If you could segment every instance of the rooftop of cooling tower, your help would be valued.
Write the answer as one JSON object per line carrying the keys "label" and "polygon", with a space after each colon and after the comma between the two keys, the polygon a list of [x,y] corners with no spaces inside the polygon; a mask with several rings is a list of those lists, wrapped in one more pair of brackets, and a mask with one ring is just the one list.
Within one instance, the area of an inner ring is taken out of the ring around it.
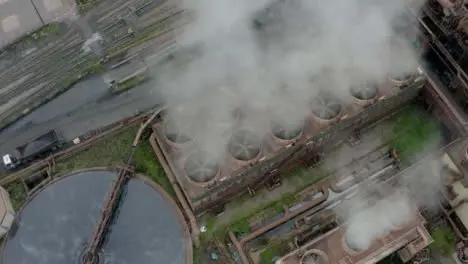
{"label": "rooftop of cooling tower", "polygon": [[258,156],[261,150],[262,138],[261,138],[253,132],[246,130],[239,130],[234,132],[231,137],[228,143],[228,150],[231,155],[236,159],[243,161],[247,161],[252,159]]}
{"label": "rooftop of cooling tower", "polygon": [[378,93],[378,87],[374,85],[363,85],[361,86],[355,86],[350,89],[352,96],[360,100],[368,100],[372,99],[376,97]]}
{"label": "rooftop of cooling tower", "polygon": [[186,133],[182,131],[177,123],[172,121],[173,120],[166,120],[164,124],[164,133],[168,140],[174,143],[185,143],[191,140],[191,139]]}
{"label": "rooftop of cooling tower", "polygon": [[375,240],[371,247],[365,250],[354,250],[349,248],[345,241],[345,234],[346,226],[341,226],[336,228],[304,245],[304,246],[289,253],[280,259],[280,263],[285,264],[301,264],[299,256],[304,252],[311,250],[317,250],[324,253],[327,257],[329,263],[337,263],[360,264],[375,263],[397,250],[411,248],[406,246],[411,242],[411,247],[412,253],[417,252],[425,247],[433,241],[424,225],[426,220],[417,212],[415,219],[399,230],[392,231],[389,235]]}
{"label": "rooftop of cooling tower", "polygon": [[197,151],[191,153],[187,158],[185,162],[184,169],[187,176],[191,180],[197,183],[205,183],[210,181],[214,179],[219,171],[219,167],[214,157],[205,151]]}
{"label": "rooftop of cooling tower", "polygon": [[313,114],[317,117],[321,119],[328,120],[332,119],[338,116],[341,112],[343,107],[339,100],[330,95],[322,95],[315,97],[311,102],[311,106]]}
{"label": "rooftop of cooling tower", "polygon": [[[18,214],[15,226],[5,239],[1,260],[1,264],[35,263],[40,264],[53,264],[78,263],[85,246],[92,234],[108,192],[117,175],[116,171],[101,169],[75,173],[64,177],[50,184],[38,192],[24,207]],[[174,202],[169,201],[169,196],[153,186],[150,182],[138,177],[129,181],[119,212],[112,226],[112,232],[108,233],[100,259],[105,263],[130,263],[134,264],[163,263],[186,264],[189,245],[182,216]]]}
{"label": "rooftop of cooling tower", "polygon": [[290,140],[295,138],[299,136],[301,133],[304,127],[304,121],[295,123],[287,121],[284,121],[275,120],[271,121],[271,129],[274,136],[282,140]]}

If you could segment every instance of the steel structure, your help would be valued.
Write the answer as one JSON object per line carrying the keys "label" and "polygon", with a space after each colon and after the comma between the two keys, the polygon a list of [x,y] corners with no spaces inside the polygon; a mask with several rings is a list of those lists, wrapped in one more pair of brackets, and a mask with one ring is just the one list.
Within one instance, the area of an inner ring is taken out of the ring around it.
{"label": "steel structure", "polygon": [[155,127],[155,140],[163,156],[158,158],[169,165],[170,170],[166,169],[166,173],[174,175],[182,188],[189,203],[196,214],[221,206],[236,196],[279,177],[284,171],[300,163],[311,165],[318,160],[321,153],[341,140],[350,136],[358,130],[387,116],[416,99],[426,85],[425,78],[418,78],[413,83],[401,89],[394,95],[382,100],[377,100],[357,113],[334,120],[312,138],[305,137],[281,146],[270,155],[255,159],[249,162],[242,162],[240,166],[238,161],[233,162],[234,170],[227,175],[221,176],[223,181],[213,180],[203,187],[197,186],[198,190],[203,188],[203,192],[196,195],[188,189],[189,183],[183,182],[181,174],[174,156],[171,152],[179,152],[178,148],[162,136],[160,128]]}
{"label": "steel structure", "polygon": [[136,150],[139,141],[143,132],[148,125],[159,115],[159,111],[157,111],[143,123],[137,133],[133,142],[132,147],[125,166],[119,170],[117,178],[112,187],[102,209],[100,217],[93,233],[82,256],[82,264],[99,264],[99,251],[108,229],[109,225],[111,224],[120,203],[124,189],[133,173],[131,169],[130,169],[133,156]]}
{"label": "steel structure", "polygon": [[424,57],[426,64],[426,72],[432,85],[428,91],[428,95],[446,110],[447,118],[451,119],[457,123],[457,129],[465,134],[468,127],[468,76],[467,72],[468,62],[468,46],[466,42],[468,38],[468,5],[462,0],[449,1],[445,0],[430,0],[423,8],[420,14],[413,14],[419,19],[421,31],[427,44],[427,48]]}
{"label": "steel structure", "polygon": [[129,172],[128,168],[130,164],[131,158],[136,148],[132,148],[132,151],[125,167],[119,170],[117,179],[112,187],[109,195],[102,210],[101,216],[97,225],[87,246],[87,248],[83,255],[82,262],[84,264],[99,264],[99,256],[98,252],[106,233],[109,226],[118,207],[119,202],[122,196],[124,188],[130,178],[131,174]]}

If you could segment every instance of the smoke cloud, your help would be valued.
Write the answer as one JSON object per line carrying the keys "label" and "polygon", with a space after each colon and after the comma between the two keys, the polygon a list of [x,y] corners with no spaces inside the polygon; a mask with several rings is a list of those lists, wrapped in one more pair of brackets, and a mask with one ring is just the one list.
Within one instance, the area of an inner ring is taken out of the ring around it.
{"label": "smoke cloud", "polygon": [[433,210],[437,208],[439,199],[439,194],[442,189],[441,178],[441,162],[437,160],[430,161],[425,161],[399,177],[397,181],[378,183],[368,186],[360,186],[357,194],[353,197],[336,208],[338,215],[347,222],[347,229],[345,235],[347,244],[353,249],[360,250],[364,250],[368,248],[379,238],[388,235],[391,231],[399,229],[412,220],[419,207],[424,209]]}
{"label": "smoke cloud", "polygon": [[[233,124],[238,120],[232,114],[237,108],[249,113],[253,111],[263,113],[262,119],[274,119],[282,122],[287,126],[296,127],[310,112],[310,100],[325,90],[346,103],[351,101],[349,90],[352,86],[360,86],[372,83],[377,84],[386,82],[388,75],[404,75],[415,71],[418,61],[412,46],[402,39],[400,32],[396,32],[395,27],[410,29],[412,21],[401,23],[407,0],[330,0],[326,1],[312,0],[287,0],[273,3],[269,0],[252,1],[246,0],[189,0],[184,6],[195,13],[196,21],[185,29],[178,40],[181,50],[195,50],[190,59],[176,58],[170,67],[158,75],[163,84],[161,93],[170,107],[168,115],[180,125],[179,129],[194,139],[203,148],[221,159],[224,155]],[[247,113],[249,129],[261,136],[269,132],[270,128]],[[185,62],[177,64],[178,59]]]}

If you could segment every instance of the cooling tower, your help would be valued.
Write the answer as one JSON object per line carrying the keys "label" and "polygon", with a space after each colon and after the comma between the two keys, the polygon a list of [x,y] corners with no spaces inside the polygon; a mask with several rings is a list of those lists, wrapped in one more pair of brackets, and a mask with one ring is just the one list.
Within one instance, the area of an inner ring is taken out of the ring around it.
{"label": "cooling tower", "polygon": [[246,129],[241,129],[234,132],[231,136],[227,145],[227,149],[235,164],[239,166],[243,166],[256,160],[261,156],[262,148],[262,138],[258,135],[253,132]]}
{"label": "cooling tower", "polygon": [[339,117],[343,111],[343,107],[340,101],[332,96],[323,94],[314,98],[311,102],[311,113],[312,111],[311,117],[312,121],[318,125],[318,127],[325,127],[336,121]]}
{"label": "cooling tower", "polygon": [[351,87],[350,92],[352,96],[354,101],[358,106],[363,106],[361,107],[367,106],[373,104],[373,103],[377,97],[379,91],[377,86],[375,85],[361,85],[363,86],[359,86]]}
{"label": "cooling tower", "polygon": [[184,164],[184,171],[188,179],[191,183],[199,186],[204,187],[208,185],[214,181],[219,175],[220,169],[216,159],[207,152],[203,151],[194,151],[186,157]]}

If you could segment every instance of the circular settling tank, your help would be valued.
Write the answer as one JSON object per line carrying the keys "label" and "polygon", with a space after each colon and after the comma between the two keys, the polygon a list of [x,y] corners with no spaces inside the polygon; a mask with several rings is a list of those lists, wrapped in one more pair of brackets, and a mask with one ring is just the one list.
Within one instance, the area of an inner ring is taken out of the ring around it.
{"label": "circular settling tank", "polygon": [[184,169],[187,176],[190,180],[196,183],[206,183],[214,180],[217,175],[219,170],[219,166],[214,157],[207,152],[202,151],[192,153],[188,156],[185,162]]}
{"label": "circular settling tank", "polygon": [[317,250],[310,250],[303,255],[300,262],[302,264],[328,264],[328,260],[326,254],[321,251]]}
{"label": "circular settling tank", "polygon": [[[6,264],[32,263],[37,264],[80,264],[82,255],[97,223],[103,203],[113,182],[116,178],[116,173],[112,171],[99,170],[76,173],[63,178],[47,186],[37,193],[23,208],[18,214],[15,225],[5,239],[1,263]],[[128,183],[125,193],[125,197],[118,210],[118,214],[106,237],[103,247],[103,251],[99,253],[100,263],[131,264],[164,263],[186,264],[188,245],[180,214],[172,201],[168,200],[165,193],[161,192],[139,179],[133,179]]]}
{"label": "circular settling tank", "polygon": [[322,95],[313,99],[311,104],[312,110],[313,115],[318,118],[324,120],[331,120],[337,117],[338,117],[342,110],[342,106],[340,102],[336,99],[331,96]]}
{"label": "circular settling tank", "polygon": [[168,121],[164,123],[164,133],[167,139],[172,142],[177,144],[181,144],[188,143],[191,139],[188,135],[180,130],[180,128],[175,122],[171,121]]}
{"label": "circular settling tank", "polygon": [[299,122],[295,123],[286,121],[276,121],[276,120],[271,122],[271,129],[274,136],[279,139],[284,140],[291,140],[296,138],[300,136],[302,132],[304,124],[303,122]]}
{"label": "circular settling tank", "polygon": [[252,159],[256,157],[260,154],[261,143],[262,139],[254,133],[250,131],[245,130],[241,130],[234,133],[231,137],[228,144],[228,149],[230,153],[235,159],[243,161],[247,161]]}

